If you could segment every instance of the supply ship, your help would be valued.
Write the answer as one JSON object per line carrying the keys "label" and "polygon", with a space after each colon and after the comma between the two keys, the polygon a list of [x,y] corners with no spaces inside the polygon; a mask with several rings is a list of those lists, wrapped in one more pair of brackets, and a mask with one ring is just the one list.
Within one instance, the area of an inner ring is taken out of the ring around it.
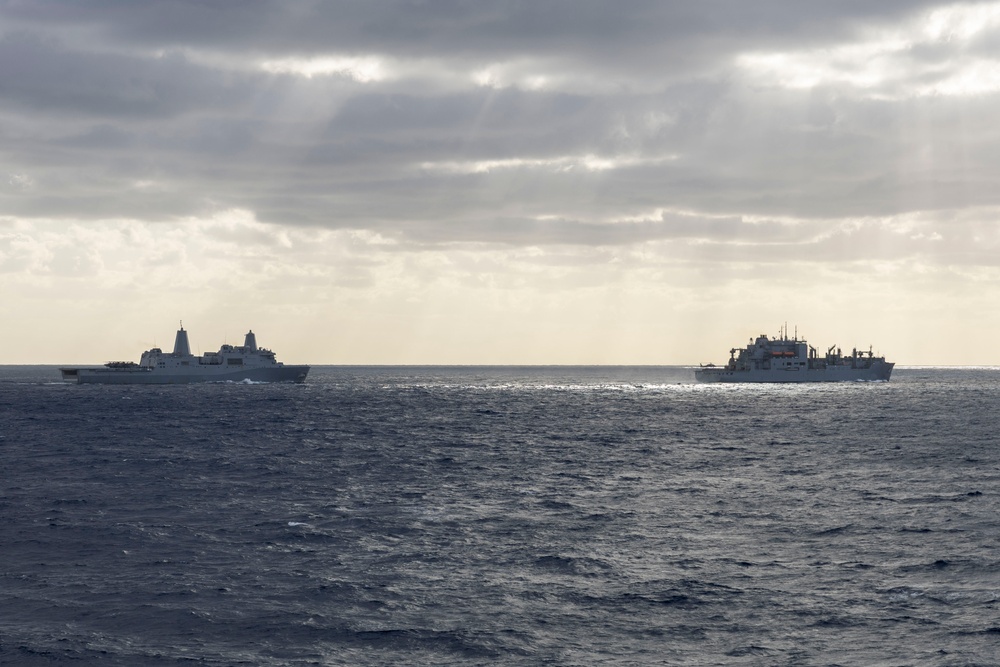
{"label": "supply ship", "polygon": [[182,324],[176,334],[173,352],[167,353],[155,347],[142,353],[140,362],[109,362],[100,367],[60,367],[63,380],[79,383],[120,384],[179,384],[203,382],[246,381],[265,382],[304,382],[310,366],[287,366],[275,360],[275,352],[257,346],[255,334],[251,330],[246,334],[243,346],[222,345],[218,352],[196,356],[191,354],[187,333]]}
{"label": "supply ship", "polygon": [[785,326],[777,338],[769,339],[767,335],[761,334],[742,349],[732,348],[729,362],[721,367],[710,364],[701,366],[695,370],[695,378],[700,382],[761,383],[869,381],[889,381],[894,364],[886,361],[884,356],[875,356],[871,348],[866,352],[853,349],[850,356],[843,355],[840,348],[835,345],[830,347],[823,356],[819,356],[816,349],[795,334],[789,339]]}

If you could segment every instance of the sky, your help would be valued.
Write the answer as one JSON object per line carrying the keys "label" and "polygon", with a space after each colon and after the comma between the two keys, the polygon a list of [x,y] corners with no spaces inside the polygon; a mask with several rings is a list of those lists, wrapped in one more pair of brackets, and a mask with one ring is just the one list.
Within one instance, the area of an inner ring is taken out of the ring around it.
{"label": "sky", "polygon": [[241,341],[248,328],[285,362],[324,364],[693,364],[726,362],[731,348],[786,324],[816,347],[872,348],[901,365],[1000,364],[1000,156],[1000,2],[733,0],[596,2],[590,0],[386,2],[110,0],[0,0],[0,363],[90,363],[137,359],[145,348],[170,346],[182,320],[196,354]]}

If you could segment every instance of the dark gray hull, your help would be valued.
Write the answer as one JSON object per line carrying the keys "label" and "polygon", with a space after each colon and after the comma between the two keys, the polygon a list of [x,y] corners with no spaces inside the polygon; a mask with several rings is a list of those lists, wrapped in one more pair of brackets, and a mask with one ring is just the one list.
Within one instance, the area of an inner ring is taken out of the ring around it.
{"label": "dark gray hull", "polygon": [[865,368],[854,368],[847,366],[834,366],[818,369],[787,369],[729,370],[723,367],[700,368],[695,370],[695,378],[700,382],[741,383],[810,383],[820,382],[889,381],[894,364],[890,362],[876,361],[869,367]]}
{"label": "dark gray hull", "polygon": [[83,384],[184,384],[214,382],[293,382],[298,383],[305,382],[310,366],[282,366],[277,367],[247,368],[236,370],[220,367],[205,367],[193,366],[190,371],[180,373],[173,370],[165,371],[157,369],[133,368],[71,368],[63,369],[63,379]]}

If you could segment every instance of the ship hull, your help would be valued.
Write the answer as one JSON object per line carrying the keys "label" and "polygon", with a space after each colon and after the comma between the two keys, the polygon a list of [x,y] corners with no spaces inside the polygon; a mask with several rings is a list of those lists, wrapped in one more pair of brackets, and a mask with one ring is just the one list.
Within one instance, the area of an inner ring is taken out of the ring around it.
{"label": "ship hull", "polygon": [[695,379],[700,382],[737,383],[805,383],[828,382],[858,382],[889,381],[894,364],[890,362],[876,362],[866,368],[854,368],[847,366],[833,366],[817,369],[773,369],[729,370],[723,367],[701,368],[695,370]]}
{"label": "ship hull", "polygon": [[222,367],[192,367],[190,372],[179,373],[172,370],[164,371],[159,369],[137,368],[61,368],[63,380],[85,384],[114,384],[118,385],[131,384],[143,385],[164,384],[184,384],[214,382],[289,382],[300,383],[305,382],[310,366],[282,366],[275,367],[249,368],[234,370]]}

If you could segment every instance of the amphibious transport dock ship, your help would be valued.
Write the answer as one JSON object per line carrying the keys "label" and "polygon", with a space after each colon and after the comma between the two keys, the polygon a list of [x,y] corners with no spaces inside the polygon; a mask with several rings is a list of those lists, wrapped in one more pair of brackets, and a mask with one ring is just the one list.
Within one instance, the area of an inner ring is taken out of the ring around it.
{"label": "amphibious transport dock ship", "polygon": [[796,335],[789,339],[785,328],[775,340],[761,334],[742,349],[732,349],[729,362],[721,367],[710,364],[702,366],[695,370],[695,378],[701,382],[758,383],[799,382],[884,381],[889,380],[894,364],[885,360],[884,356],[874,356],[870,348],[866,353],[853,349],[851,356],[845,356],[837,346],[831,346],[821,358],[816,349]]}
{"label": "amphibious transport dock ship", "polygon": [[176,334],[173,352],[167,353],[156,347],[142,353],[140,362],[110,362],[101,367],[72,367],[60,368],[64,380],[80,383],[123,384],[176,384],[204,382],[247,381],[272,382],[304,382],[310,366],[288,366],[276,361],[274,352],[257,346],[255,335],[251,330],[246,334],[243,346],[223,345],[218,352],[195,356],[191,354],[187,333],[182,325]]}

